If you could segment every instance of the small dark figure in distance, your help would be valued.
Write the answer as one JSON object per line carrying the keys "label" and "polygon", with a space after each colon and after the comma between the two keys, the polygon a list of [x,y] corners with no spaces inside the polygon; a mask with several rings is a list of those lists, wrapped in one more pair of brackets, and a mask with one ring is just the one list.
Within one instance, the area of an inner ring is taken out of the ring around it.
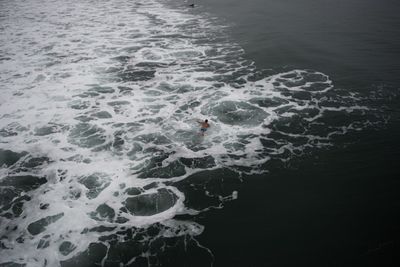
{"label": "small dark figure in distance", "polygon": [[189,5],[190,7],[194,8],[195,6],[195,4],[193,3]]}

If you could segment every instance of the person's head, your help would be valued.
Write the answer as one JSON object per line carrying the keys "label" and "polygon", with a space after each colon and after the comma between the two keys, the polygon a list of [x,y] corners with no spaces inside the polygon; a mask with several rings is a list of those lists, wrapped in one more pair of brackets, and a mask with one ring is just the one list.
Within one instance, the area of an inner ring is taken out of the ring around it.
{"label": "person's head", "polygon": [[208,123],[208,119],[205,119],[205,122]]}

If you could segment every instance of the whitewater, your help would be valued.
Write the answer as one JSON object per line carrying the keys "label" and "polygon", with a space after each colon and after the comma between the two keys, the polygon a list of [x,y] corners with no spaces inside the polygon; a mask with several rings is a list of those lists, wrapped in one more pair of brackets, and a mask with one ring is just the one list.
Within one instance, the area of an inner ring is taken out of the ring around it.
{"label": "whitewater", "polygon": [[[92,1],[56,0],[0,1],[0,224],[0,263],[12,263],[29,266],[70,266],[83,259],[106,267],[112,263],[126,265],[143,263],[156,266],[161,252],[176,248],[168,239],[182,237],[207,253],[212,265],[213,253],[195,240],[205,228],[191,217],[209,210],[223,208],[223,203],[241,197],[236,190],[223,194],[211,192],[200,183],[192,185],[215,202],[194,208],[186,201],[187,193],[176,185],[206,171],[227,170],[241,178],[256,173],[267,173],[271,162],[285,162],[314,150],[330,147],[332,138],[382,123],[382,117],[368,106],[362,96],[336,87],[328,75],[314,70],[293,70],[282,72],[257,69],[256,63],[246,58],[245,51],[225,34],[224,25],[210,15],[196,13],[186,7],[174,8],[160,0],[138,1]],[[198,119],[209,119],[211,126],[205,137],[199,135]],[[326,118],[340,117],[329,125]],[[124,248],[137,249],[125,254]]]}

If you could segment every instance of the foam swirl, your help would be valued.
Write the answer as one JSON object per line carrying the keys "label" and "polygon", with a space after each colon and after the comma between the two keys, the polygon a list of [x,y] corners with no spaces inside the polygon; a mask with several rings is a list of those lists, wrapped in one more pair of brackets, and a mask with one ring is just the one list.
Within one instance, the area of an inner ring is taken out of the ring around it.
{"label": "foam swirl", "polygon": [[[164,252],[178,245],[168,243],[169,238],[184,238],[186,246],[200,247],[208,253],[194,238],[203,231],[204,227],[189,218],[211,208],[221,208],[223,202],[237,198],[237,191],[222,192],[193,183],[207,201],[199,205],[189,204],[185,197],[189,190],[181,182],[211,171],[228,171],[235,175],[267,172],[271,160],[283,162],[314,149],[329,146],[335,136],[362,129],[375,123],[361,96],[337,88],[326,74],[310,70],[295,70],[267,75],[243,57],[244,51],[226,37],[221,27],[215,25],[211,18],[167,7],[157,1],[47,1],[45,8],[37,0],[1,2],[0,84],[2,92],[0,100],[0,168],[1,212],[0,234],[1,238],[0,262],[12,262],[29,266],[71,266],[87,263],[104,265],[119,262],[127,265],[144,261],[153,266]],[[211,127],[204,138],[198,134],[197,119],[210,119]],[[335,123],[326,122],[330,117],[336,117]]]}

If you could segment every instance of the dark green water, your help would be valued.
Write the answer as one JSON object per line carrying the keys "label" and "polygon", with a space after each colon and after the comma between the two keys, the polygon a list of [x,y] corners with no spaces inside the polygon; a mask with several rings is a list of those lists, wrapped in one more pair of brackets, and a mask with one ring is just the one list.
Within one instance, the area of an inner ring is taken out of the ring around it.
{"label": "dark green water", "polygon": [[[182,0],[54,0],[43,3],[39,0],[0,1],[0,266],[52,267],[133,266],[397,266],[400,262],[400,182],[399,178],[400,89],[400,33],[399,2],[392,0],[296,0],[196,0],[195,8],[187,7],[190,2]],[[205,136],[199,135],[199,120],[208,118],[211,125]]]}
{"label": "dark green water", "polygon": [[400,8],[400,2],[391,0],[378,1],[372,0],[353,0],[349,1],[309,0],[302,1],[288,0],[281,1],[275,0],[252,0],[248,1],[230,0],[217,1],[205,0],[199,0],[200,9],[224,19],[233,26],[229,29],[230,34],[245,50],[248,57],[255,61],[258,67],[265,68],[279,68],[283,67],[296,68],[311,68],[327,73],[338,82],[345,81],[348,86],[392,83],[398,86],[400,66],[399,58],[400,50],[400,19],[398,15]]}
{"label": "dark green water", "polygon": [[328,74],[337,86],[366,93],[379,89],[389,96],[377,103],[391,119],[384,127],[346,136],[336,141],[335,147],[289,162],[288,166],[275,168],[265,175],[245,177],[239,187],[239,200],[228,203],[224,209],[213,212],[200,221],[207,227],[199,241],[214,252],[216,266],[397,266],[400,262],[400,203],[399,136],[400,130],[398,89],[400,84],[400,16],[400,3],[396,1],[362,1],[358,0],[344,1],[311,0],[303,1],[288,0],[282,1],[272,0],[268,1],[254,0],[247,1],[229,0],[218,1],[200,0],[194,12],[209,12],[230,25],[227,30],[232,38],[242,46],[248,58],[255,61],[257,67],[276,70],[299,68],[314,69]]}
{"label": "dark green water", "polygon": [[212,250],[216,258],[216,266],[397,266],[399,259],[400,220],[399,215],[400,200],[398,192],[400,188],[399,171],[397,164],[399,156],[398,148],[394,147],[399,131],[386,130],[379,133],[370,133],[363,135],[357,143],[345,148],[333,149],[319,153],[314,157],[304,158],[291,168],[272,170],[269,175],[247,177],[240,187],[238,200],[227,205],[224,209],[214,213],[205,220],[206,229],[201,238],[204,244]]}

